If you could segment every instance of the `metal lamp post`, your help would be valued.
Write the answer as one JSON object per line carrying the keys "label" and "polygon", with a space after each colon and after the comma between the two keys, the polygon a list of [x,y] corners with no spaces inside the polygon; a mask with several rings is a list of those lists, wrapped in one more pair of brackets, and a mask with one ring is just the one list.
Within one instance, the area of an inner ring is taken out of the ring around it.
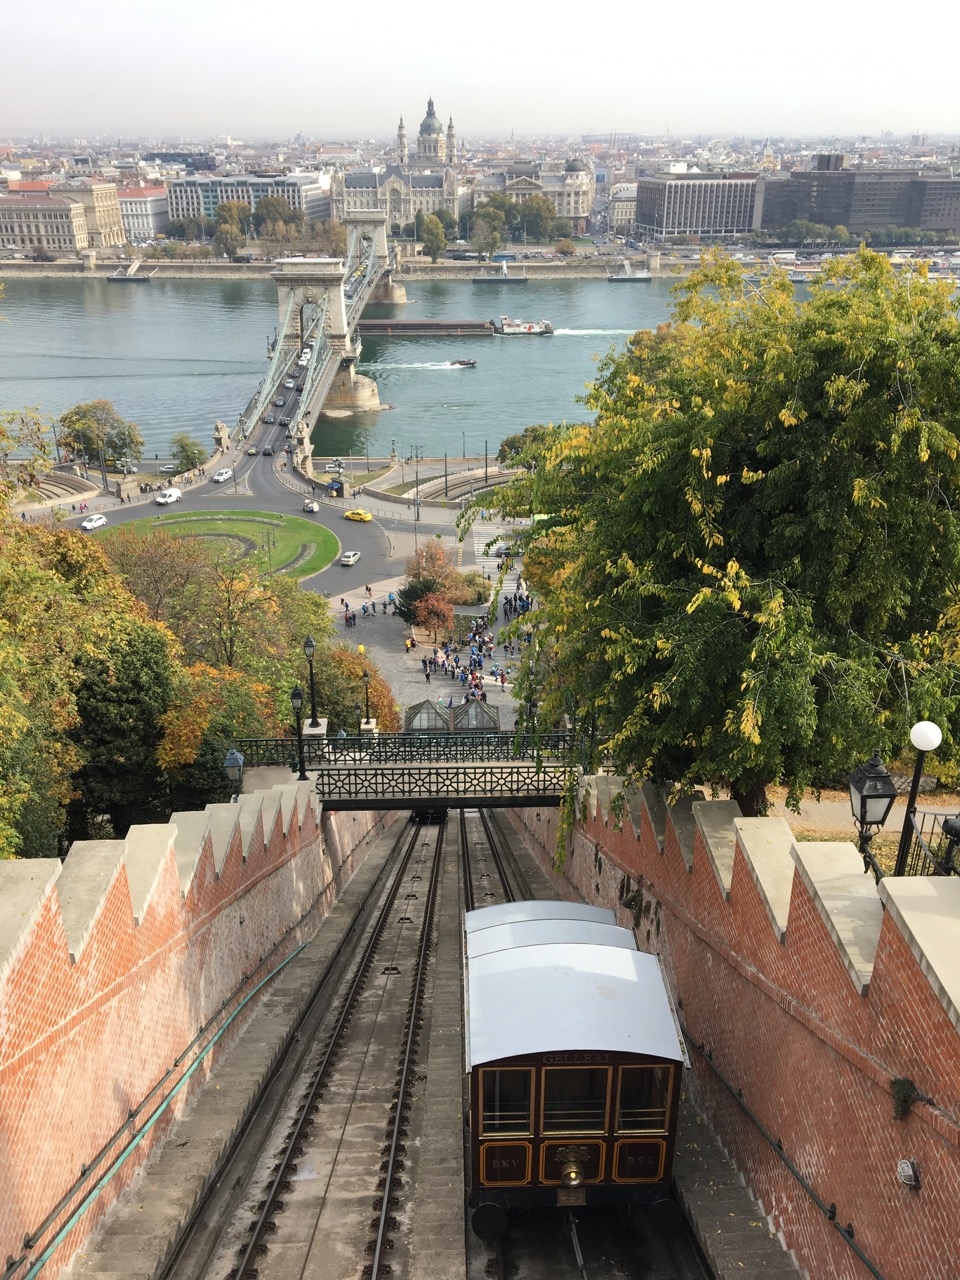
{"label": "metal lamp post", "polygon": [[864,862],[864,871],[872,870],[878,882],[883,875],[869,847],[876,832],[884,824],[897,795],[896,787],[882,761],[876,756],[858,766],[848,778],[852,813],[859,834],[858,847]]}
{"label": "metal lamp post", "polygon": [[229,748],[224,763],[224,770],[233,788],[232,797],[232,803],[238,803],[239,796],[242,785],[242,780],[245,757],[235,748]]}
{"label": "metal lamp post", "polygon": [[314,670],[313,662],[316,649],[316,645],[312,636],[308,635],[303,644],[304,652],[308,662],[310,685],[311,713],[312,717],[308,726],[315,729],[320,727],[317,715],[317,711]]}
{"label": "metal lamp post", "polygon": [[368,724],[370,720],[370,711],[369,690],[371,675],[370,670],[364,670],[363,675],[365,702],[365,717]]}
{"label": "metal lamp post", "polygon": [[291,704],[294,714],[297,740],[298,762],[299,767],[298,780],[303,781],[307,780],[307,775],[305,765],[304,745],[301,714],[303,699],[302,690],[297,686],[292,691],[290,696]]}
{"label": "metal lamp post", "polygon": [[361,734],[361,712],[362,710],[360,702],[356,702],[354,705],[354,712],[357,722],[357,732],[358,738]]}
{"label": "metal lamp post", "polygon": [[925,756],[927,752],[936,750],[942,740],[942,731],[934,722],[922,721],[915,724],[910,731],[910,740],[917,752],[917,757],[895,864],[894,874],[898,876],[904,875],[914,832],[914,818]]}

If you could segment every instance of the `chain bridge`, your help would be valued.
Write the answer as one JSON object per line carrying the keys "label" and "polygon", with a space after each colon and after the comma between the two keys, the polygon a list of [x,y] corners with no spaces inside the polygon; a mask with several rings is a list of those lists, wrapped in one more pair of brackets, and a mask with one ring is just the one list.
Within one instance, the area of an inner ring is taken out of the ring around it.
{"label": "chain bridge", "polygon": [[464,734],[397,733],[338,738],[305,734],[302,739],[241,739],[232,744],[243,756],[245,768],[261,765],[287,766],[302,776],[314,779],[318,794],[331,808],[361,810],[558,806],[566,792],[575,763],[576,743],[571,734],[491,732]]}
{"label": "chain bridge", "polygon": [[[386,214],[378,210],[355,210],[345,214],[348,244],[346,259],[293,257],[278,259],[271,274],[278,289],[279,322],[268,369],[246,424],[248,431],[264,417],[287,379],[294,375],[303,388],[296,413],[301,435],[307,438],[323,406],[354,408],[377,404],[376,387],[372,380],[360,378],[354,370],[362,348],[355,329],[365,306],[370,300],[391,301],[402,300],[402,286],[393,284],[394,259],[388,247],[385,224]],[[308,346],[311,352],[305,361],[301,354]]]}

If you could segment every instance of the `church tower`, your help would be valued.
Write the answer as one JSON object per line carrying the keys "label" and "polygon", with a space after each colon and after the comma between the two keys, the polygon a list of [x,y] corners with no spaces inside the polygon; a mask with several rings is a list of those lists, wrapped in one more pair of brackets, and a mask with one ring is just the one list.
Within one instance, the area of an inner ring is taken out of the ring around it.
{"label": "church tower", "polygon": [[457,164],[456,139],[453,121],[451,115],[448,122],[446,141],[446,163],[451,166]]}
{"label": "church tower", "polygon": [[404,168],[408,162],[408,154],[405,125],[401,115],[397,135],[398,164]]}
{"label": "church tower", "polygon": [[431,167],[443,162],[445,158],[445,144],[443,128],[436,114],[432,96],[427,102],[427,113],[420,125],[419,130],[417,152],[417,159],[419,167]]}

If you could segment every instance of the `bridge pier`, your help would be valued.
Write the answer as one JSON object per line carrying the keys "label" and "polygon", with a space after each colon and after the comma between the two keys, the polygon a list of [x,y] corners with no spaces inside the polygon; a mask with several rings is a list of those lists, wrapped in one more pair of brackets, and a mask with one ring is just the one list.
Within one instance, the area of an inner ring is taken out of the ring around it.
{"label": "bridge pier", "polygon": [[407,293],[404,285],[394,280],[392,272],[388,271],[380,278],[371,295],[370,301],[375,303],[392,304],[403,304],[407,302]]}
{"label": "bridge pier", "polygon": [[355,356],[343,361],[333,380],[321,410],[334,409],[358,411],[363,410],[378,410],[380,406],[378,387],[374,380],[355,372]]}

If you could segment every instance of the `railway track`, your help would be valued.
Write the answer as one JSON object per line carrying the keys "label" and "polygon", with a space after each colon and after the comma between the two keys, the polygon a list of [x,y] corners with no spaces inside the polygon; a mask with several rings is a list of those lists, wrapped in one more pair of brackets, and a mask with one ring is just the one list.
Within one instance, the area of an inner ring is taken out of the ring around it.
{"label": "railway track", "polygon": [[[364,917],[353,924],[357,946],[343,953],[292,1040],[287,1062],[283,1063],[163,1276],[178,1280],[403,1280],[488,1280],[491,1275],[567,1280],[611,1280],[614,1275],[656,1280],[710,1280],[684,1243],[643,1238],[644,1227],[616,1215],[580,1223],[577,1243],[559,1214],[530,1215],[510,1229],[499,1258],[464,1225],[459,1161],[462,1069],[457,1028],[463,1007],[456,976],[462,907],[456,881],[471,907],[534,897],[506,826],[486,811],[466,811],[455,826],[401,824],[383,875],[365,901]],[[439,1175],[445,1135],[454,1163]],[[448,1050],[446,1063],[432,1057],[435,1043]],[[446,1265],[452,1245],[459,1249],[459,1263]],[[434,942],[442,942],[441,959],[431,964]]]}
{"label": "railway track", "polygon": [[383,1260],[392,1248],[404,1164],[407,1115],[417,1063],[420,1009],[429,958],[444,828],[404,827],[394,851],[395,870],[381,897],[337,1002],[320,1022],[271,1125],[252,1124],[239,1147],[257,1147],[254,1159],[249,1150],[236,1152],[236,1166],[246,1174],[244,1186],[225,1201],[207,1204],[165,1275],[216,1280],[283,1280],[295,1276],[384,1275]]}

